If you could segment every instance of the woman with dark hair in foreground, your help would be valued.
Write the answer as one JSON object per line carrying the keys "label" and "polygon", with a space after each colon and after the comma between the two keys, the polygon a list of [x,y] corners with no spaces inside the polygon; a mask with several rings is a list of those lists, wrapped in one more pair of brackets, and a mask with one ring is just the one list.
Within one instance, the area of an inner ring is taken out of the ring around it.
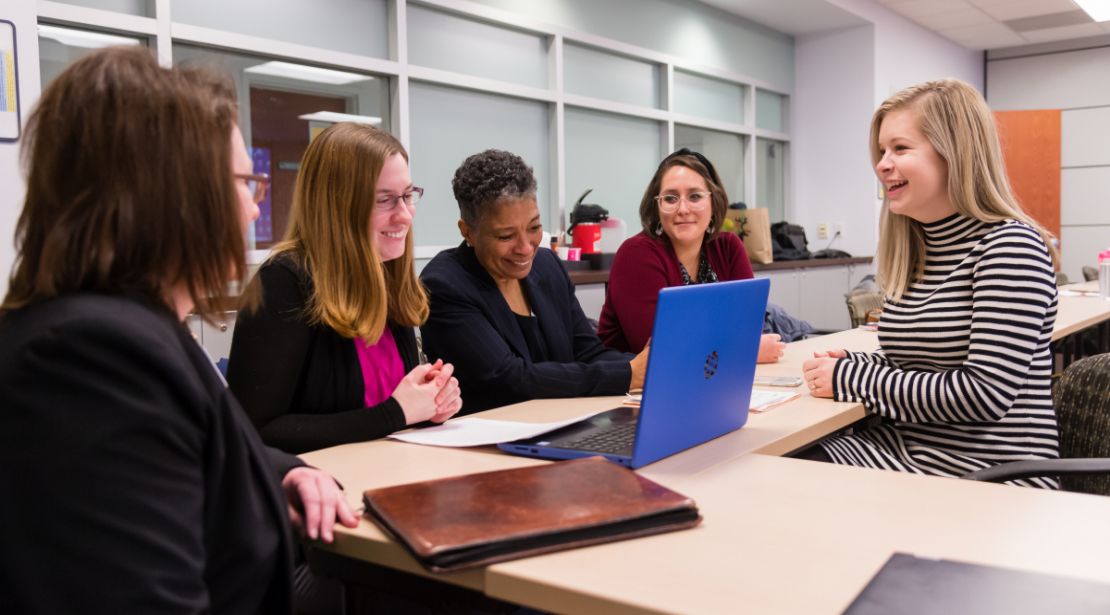
{"label": "woman with dark hair in foreground", "polygon": [[179,612],[278,613],[291,611],[293,550],[289,519],[310,538],[331,541],[334,520],[353,527],[358,522],[332,478],[288,455],[264,446],[212,363],[181,322],[191,310],[207,318],[225,297],[229,279],[244,277],[244,229],[256,216],[266,177],[255,175],[235,119],[230,85],[195,71],[161,68],[145,48],[115,48],[96,52],[75,63],[46,89],[29,121],[24,152],[29,172],[26,198],[17,229],[18,257],[0,313],[0,491],[8,498],[0,516],[0,612]]}

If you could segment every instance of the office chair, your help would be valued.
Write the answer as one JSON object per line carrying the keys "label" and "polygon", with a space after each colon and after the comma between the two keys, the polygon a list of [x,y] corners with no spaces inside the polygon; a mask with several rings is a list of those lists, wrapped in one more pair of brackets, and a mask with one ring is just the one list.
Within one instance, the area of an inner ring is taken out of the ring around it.
{"label": "office chair", "polygon": [[1095,266],[1082,266],[1082,273],[1085,281],[1089,282],[1092,281],[1096,281],[1098,278],[1098,270]]}
{"label": "office chair", "polygon": [[1056,285],[1061,286],[1066,285],[1070,283],[1070,281],[1068,277],[1065,273],[1061,272],[1056,272],[1055,275]]}
{"label": "office chair", "polygon": [[881,309],[883,302],[883,295],[879,292],[854,292],[846,295],[846,302],[851,322],[851,327],[855,328],[865,323],[868,312],[875,309]]}
{"label": "office chair", "polygon": [[1110,496],[1110,352],[1079,360],[1068,367],[1054,389],[1054,398],[1060,435],[1060,459],[1011,462],[977,471],[962,477],[966,479],[995,482],[1042,476],[1059,476],[1065,490]]}

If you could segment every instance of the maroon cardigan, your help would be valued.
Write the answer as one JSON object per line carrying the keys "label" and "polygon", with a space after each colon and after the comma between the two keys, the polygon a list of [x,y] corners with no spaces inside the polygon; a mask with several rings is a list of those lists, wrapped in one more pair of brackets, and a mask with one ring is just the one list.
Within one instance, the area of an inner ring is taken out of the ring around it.
{"label": "maroon cardigan", "polygon": [[[637,353],[641,351],[651,334],[658,295],[662,288],[683,285],[680,264],[667,236],[657,238],[642,232],[625,241],[617,251],[611,267],[605,302],[600,317],[598,334],[604,345],[623,351]],[[743,245],[738,236],[731,233],[722,233],[703,247],[711,267],[720,281],[747,279],[754,277],[751,265]]]}

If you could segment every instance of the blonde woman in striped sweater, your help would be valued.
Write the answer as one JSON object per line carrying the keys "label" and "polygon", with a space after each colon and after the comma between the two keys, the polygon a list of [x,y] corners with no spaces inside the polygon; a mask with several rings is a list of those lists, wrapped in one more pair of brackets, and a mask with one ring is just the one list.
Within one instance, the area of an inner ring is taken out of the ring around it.
{"label": "blonde woman in striped sweater", "polygon": [[[862,402],[869,413],[882,418],[879,424],[852,434],[829,438],[801,456],[851,465],[953,477],[1007,461],[1057,457],[1057,429],[1050,388],[1052,357],[1049,345],[1057,308],[1053,254],[1049,233],[1021,210],[1008,184],[992,114],[979,92],[958,79],[926,82],[899,92],[880,105],[871,122],[871,154],[877,175],[886,187],[878,251],[878,278],[886,296],[879,329],[880,351],[868,354],[831,350],[804,363],[804,377],[814,396]],[[1056,488],[1054,479],[1014,481],[1029,486]]]}

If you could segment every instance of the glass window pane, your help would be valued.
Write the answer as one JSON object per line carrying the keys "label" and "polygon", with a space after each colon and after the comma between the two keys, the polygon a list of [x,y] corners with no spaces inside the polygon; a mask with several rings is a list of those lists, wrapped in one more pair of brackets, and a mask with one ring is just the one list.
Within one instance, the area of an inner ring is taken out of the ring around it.
{"label": "glass window pane", "polygon": [[709,119],[743,125],[745,114],[744,100],[747,86],[704,76],[679,70],[674,70],[674,104],[676,112]]}
{"label": "glass window pane", "polygon": [[389,42],[387,0],[316,0],[309,2],[298,0],[189,0],[184,2],[174,1],[171,8],[171,17],[174,22],[210,28],[292,43],[379,58],[389,58]]}
{"label": "glass window pane", "polygon": [[565,116],[566,138],[566,214],[567,218],[577,199],[588,189],[593,189],[584,202],[598,204],[607,209],[611,216],[626,221],[629,237],[640,230],[639,205],[645,190],[662,157],[661,146],[662,125],[656,121],[568,107]]}
{"label": "glass window pane", "polygon": [[411,64],[515,83],[538,88],[548,88],[547,38],[543,36],[479,22],[410,4],[407,13],[409,28],[409,60]]}
{"label": "glass window pane", "polygon": [[299,163],[305,149],[314,134],[332,123],[328,120],[304,119],[300,116],[324,112],[345,114],[355,121],[364,121],[389,131],[389,84],[386,78],[372,75],[282,62],[276,63],[262,57],[230,53],[183,45],[175,45],[172,52],[176,64],[203,64],[226,72],[234,80],[239,100],[240,127],[254,160],[255,172],[271,174],[272,181],[266,198],[260,205],[261,217],[254,223],[251,238],[258,249],[268,248],[283,237],[287,225]]}
{"label": "glass window pane", "polygon": [[155,4],[154,0],[57,0],[62,3],[89,8],[145,17],[155,17]]}
{"label": "glass window pane", "polygon": [[786,97],[772,92],[756,89],[756,124],[758,128],[780,132],[786,132],[787,128],[785,120],[786,113],[785,111]]}
{"label": "glass window pane", "polygon": [[44,24],[39,24],[38,31],[41,83],[44,88],[72,63],[99,48],[117,45],[133,45],[146,44],[145,40],[132,37],[76,29]]}
{"label": "glass window pane", "polygon": [[785,143],[759,138],[756,143],[757,155],[757,200],[754,207],[763,207],[769,209],[769,217],[772,222],[782,221],[786,219],[785,195],[785,171],[786,147]]}
{"label": "glass window pane", "polygon": [[542,222],[547,228],[550,222],[549,207],[552,190],[548,137],[550,130],[550,110],[546,103],[463,90],[432,84],[414,82],[410,85],[411,117],[411,169],[413,181],[427,190],[416,211],[414,237],[418,246],[455,246],[462,240],[456,224],[460,214],[450,185],[454,172],[466,157],[489,148],[507,150],[520,156],[533,168],[537,181],[537,198]]}
{"label": "glass window pane", "polygon": [[652,108],[661,108],[660,68],[652,63],[605,52],[584,46],[568,43],[564,45],[565,89],[570,93]]}
{"label": "glass window pane", "polygon": [[744,201],[744,137],[740,135],[675,124],[675,149],[686,147],[701,153],[712,162],[720,177],[730,202]]}

